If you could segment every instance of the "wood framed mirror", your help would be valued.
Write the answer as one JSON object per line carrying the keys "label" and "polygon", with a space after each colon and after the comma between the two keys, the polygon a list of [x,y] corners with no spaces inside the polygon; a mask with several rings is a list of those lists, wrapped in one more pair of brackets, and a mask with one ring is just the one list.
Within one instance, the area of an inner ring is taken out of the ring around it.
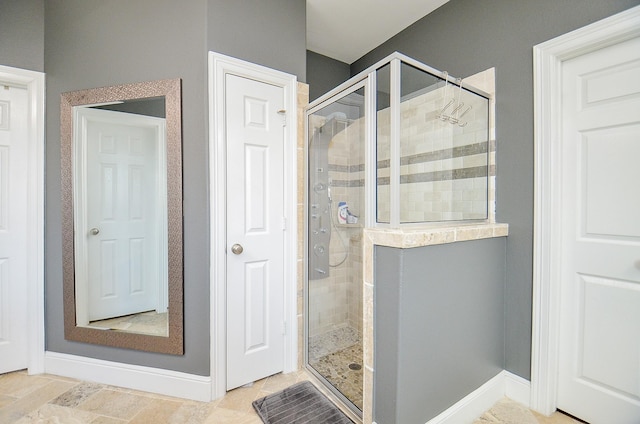
{"label": "wood framed mirror", "polygon": [[184,353],[183,336],[183,269],[181,83],[179,78],[97,88],[63,93],[61,97],[61,139],[64,327],[67,340],[131,349],[180,355]]}

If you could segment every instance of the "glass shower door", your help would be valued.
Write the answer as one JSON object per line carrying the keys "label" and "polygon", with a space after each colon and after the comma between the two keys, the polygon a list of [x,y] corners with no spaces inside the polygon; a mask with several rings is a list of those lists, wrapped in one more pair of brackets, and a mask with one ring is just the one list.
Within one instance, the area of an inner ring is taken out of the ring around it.
{"label": "glass shower door", "polygon": [[362,231],[364,222],[365,134],[365,108],[363,87],[326,102],[308,116],[309,145],[308,150],[309,165],[308,234],[307,324],[306,356],[308,369],[326,383],[338,395],[360,410],[362,406]]}

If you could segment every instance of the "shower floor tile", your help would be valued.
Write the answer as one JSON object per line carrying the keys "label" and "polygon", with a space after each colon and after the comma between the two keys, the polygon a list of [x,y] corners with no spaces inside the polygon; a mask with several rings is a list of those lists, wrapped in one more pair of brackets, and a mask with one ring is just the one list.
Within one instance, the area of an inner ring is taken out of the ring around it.
{"label": "shower floor tile", "polygon": [[362,343],[359,342],[348,347],[321,357],[315,361],[310,361],[310,365],[325,378],[357,407],[362,411],[363,405],[363,377],[362,360],[363,356]]}
{"label": "shower floor tile", "polygon": [[316,362],[321,358],[344,349],[361,342],[361,337],[357,329],[344,325],[322,334],[309,337],[309,363]]}

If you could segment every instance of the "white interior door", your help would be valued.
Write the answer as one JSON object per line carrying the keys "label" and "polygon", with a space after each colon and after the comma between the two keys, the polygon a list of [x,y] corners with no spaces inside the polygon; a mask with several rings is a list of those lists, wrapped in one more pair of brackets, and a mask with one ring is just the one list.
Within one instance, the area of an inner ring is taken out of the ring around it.
{"label": "white interior door", "polygon": [[282,371],[284,366],[284,162],[284,151],[284,88],[233,75],[226,74],[225,114],[227,158],[227,390],[246,384]]}
{"label": "white interior door", "polygon": [[563,67],[562,202],[562,257],[561,310],[557,407],[593,424],[602,423],[640,423],[640,188],[640,37],[563,62]]}
{"label": "white interior door", "polygon": [[28,356],[27,275],[27,237],[30,231],[27,225],[28,207],[28,98],[26,89],[0,85],[0,373],[26,368]]}
{"label": "white interior door", "polygon": [[164,119],[89,108],[79,108],[77,112],[81,127],[81,141],[77,157],[84,157],[76,179],[78,198],[86,215],[78,220],[76,240],[84,244],[76,247],[77,252],[86,255],[86,270],[76,273],[76,280],[85,275],[86,283],[75,283],[86,288],[88,301],[86,314],[89,321],[99,320],[153,310],[158,310],[162,289],[166,282],[166,258],[163,254],[166,236],[166,216],[162,211],[166,209],[166,190],[163,186],[162,167]]}

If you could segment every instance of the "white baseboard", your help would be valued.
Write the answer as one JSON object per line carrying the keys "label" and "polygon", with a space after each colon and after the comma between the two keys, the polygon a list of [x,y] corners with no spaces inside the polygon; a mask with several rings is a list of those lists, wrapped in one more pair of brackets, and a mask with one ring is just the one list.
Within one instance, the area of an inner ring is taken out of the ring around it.
{"label": "white baseboard", "polygon": [[531,407],[531,382],[508,371],[504,371],[506,383],[505,392],[505,396],[529,408]]}
{"label": "white baseboard", "polygon": [[206,402],[212,400],[212,390],[211,377],[195,375],[174,371],[148,367],[113,362],[72,355],[53,352],[45,352],[45,372],[50,374],[73,378],[170,396]]}
{"label": "white baseboard", "polygon": [[429,424],[452,424],[471,423],[482,415],[485,411],[489,409],[499,400],[505,396],[522,404],[529,407],[530,383],[531,382],[504,370],[471,393],[443,412],[426,423]]}

